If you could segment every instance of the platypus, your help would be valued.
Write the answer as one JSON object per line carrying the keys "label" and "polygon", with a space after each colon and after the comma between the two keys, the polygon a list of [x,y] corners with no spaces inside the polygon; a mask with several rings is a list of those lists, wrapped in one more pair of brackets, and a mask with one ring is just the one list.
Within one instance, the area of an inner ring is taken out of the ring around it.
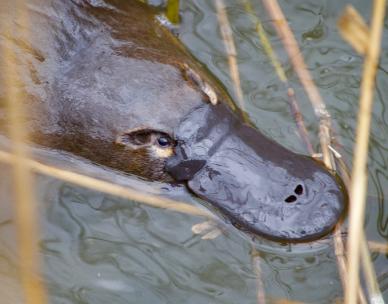
{"label": "platypus", "polygon": [[[15,6],[4,0],[0,0],[0,48],[15,56],[16,66],[20,81],[14,84],[24,96],[25,120],[30,140],[36,144],[73,153],[97,163],[148,179],[172,183],[183,183],[195,194],[215,207],[233,224],[243,230],[275,240],[297,242],[317,239],[330,232],[343,214],[346,206],[346,194],[339,178],[326,170],[321,163],[309,157],[292,152],[264,136],[247,121],[218,81],[190,54],[170,31],[159,23],[157,10],[135,0],[30,0],[24,5]],[[2,130],[6,129],[7,111],[1,103],[1,120]],[[7,75],[0,74],[0,98],[4,100],[4,80]],[[6,61],[0,59],[0,69],[5,69]]]}

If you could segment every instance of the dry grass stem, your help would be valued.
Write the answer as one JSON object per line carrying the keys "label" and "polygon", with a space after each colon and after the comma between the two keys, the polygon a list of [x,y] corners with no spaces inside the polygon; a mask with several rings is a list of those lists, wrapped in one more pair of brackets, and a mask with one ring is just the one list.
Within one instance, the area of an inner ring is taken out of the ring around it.
{"label": "dry grass stem", "polygon": [[343,13],[338,21],[338,27],[343,38],[346,41],[360,54],[365,55],[369,41],[369,30],[367,25],[363,19],[353,6],[347,5]]}
{"label": "dry grass stem", "polygon": [[302,140],[305,145],[307,150],[312,157],[315,153],[315,152],[311,143],[309,139],[308,133],[304,123],[303,116],[301,113],[299,106],[296,99],[295,92],[293,88],[289,87],[287,90],[288,102],[289,103],[291,112],[293,116],[298,129],[298,131]]}
{"label": "dry grass stem", "polygon": [[347,251],[349,255],[348,262],[348,288],[345,293],[345,303],[350,304],[356,303],[356,292],[359,287],[359,264],[361,248],[360,243],[360,236],[363,231],[365,200],[367,185],[366,167],[368,156],[368,148],[370,128],[371,114],[377,65],[379,58],[382,32],[385,13],[385,0],[374,0],[370,34],[370,38],[365,58],[361,87],[360,106],[357,129],[350,193],[350,197],[352,204],[350,211],[349,236]]}
{"label": "dry grass stem", "polygon": [[[347,290],[348,283],[346,279],[347,277],[347,260],[345,254],[345,247],[342,239],[340,227],[336,227],[334,234],[334,241],[333,239],[334,244],[337,261],[338,266],[341,280],[343,288],[343,290]],[[358,300],[360,304],[365,304],[369,303],[366,300],[364,293],[362,289],[358,289]]]}
{"label": "dry grass stem", "polygon": [[345,278],[347,277],[347,264],[345,253],[345,249],[343,241],[341,235],[341,231],[340,227],[336,227],[334,234],[334,239],[333,239],[337,261],[339,273],[341,278],[341,280],[344,291],[347,287],[347,282]]}
{"label": "dry grass stem", "polygon": [[335,170],[333,157],[329,150],[328,146],[330,145],[330,127],[331,129],[330,117],[322,98],[311,77],[306,65],[296,40],[291,30],[288,25],[283,13],[277,1],[275,0],[262,0],[265,6],[272,19],[278,35],[279,36],[297,74],[313,106],[316,115],[320,121],[319,125],[321,146],[323,156],[323,160],[326,166]]}
{"label": "dry grass stem", "polygon": [[[11,148],[14,160],[12,168],[12,177],[14,189],[14,195],[15,203],[14,205],[19,257],[19,268],[25,303],[38,304],[42,304],[47,303],[47,296],[46,291],[40,276],[40,264],[38,245],[38,236],[39,232],[37,211],[34,193],[33,178],[31,173],[25,161],[28,151],[26,147],[23,143],[26,139],[26,134],[23,129],[23,122],[21,118],[24,112],[24,108],[22,104],[24,96],[21,94],[19,89],[20,81],[14,54],[12,54],[11,49],[6,46],[2,51],[3,59],[5,64],[3,69],[5,95],[7,103],[9,135],[12,142]],[[25,13],[23,0],[15,3],[15,10],[20,14],[15,18],[15,22],[21,29],[28,29],[27,17]],[[10,27],[3,29],[11,34],[15,29]]]}
{"label": "dry grass stem", "polygon": [[258,251],[252,246],[251,252],[252,264],[253,265],[256,277],[257,293],[257,304],[265,304],[266,302],[266,297],[265,290],[262,278],[262,273],[260,265],[260,255]]}
{"label": "dry grass stem", "polygon": [[[238,104],[242,110],[244,120],[248,120],[245,110],[245,106],[238,67],[237,62],[237,52],[233,38],[231,27],[229,22],[225,8],[224,0],[216,0],[215,3],[220,30],[227,54],[228,58],[229,68],[230,75],[232,79]],[[252,265],[255,271],[257,284],[258,287],[257,300],[259,304],[265,303],[265,295],[263,286],[260,274],[260,266],[258,261],[254,262],[254,256],[252,256]],[[252,244],[252,250],[255,250]]]}
{"label": "dry grass stem", "polygon": [[[320,142],[325,164],[330,169],[335,169],[334,164],[334,159],[329,148],[330,144],[330,126],[331,128],[330,116],[326,109],[324,102],[314,84],[304,63],[304,61],[296,41],[291,30],[288,26],[280,7],[276,0],[272,1],[263,0],[268,10],[275,22],[274,24],[279,36],[282,40],[284,46],[290,58],[294,58],[294,54],[298,55],[293,61],[294,68],[298,73],[300,80],[306,91],[315,110],[316,115],[320,118]],[[338,225],[334,238],[334,243],[341,281],[344,289],[346,288],[346,259],[344,253],[344,247],[339,226]],[[366,303],[362,290],[359,293],[360,303]],[[342,159],[340,159],[341,168],[346,167]],[[321,114],[320,109],[325,109]],[[301,63],[301,67],[297,65]]]}
{"label": "dry grass stem", "polygon": [[[348,184],[349,178],[347,167],[343,160],[335,152],[330,144],[330,137],[331,125],[330,116],[326,110],[324,102],[315,86],[303,61],[303,58],[291,31],[286,22],[283,14],[277,1],[269,1],[263,0],[273,19],[275,19],[275,27],[283,42],[284,47],[287,51],[295,69],[312,103],[316,113],[320,119],[320,140],[323,154],[324,162],[328,168],[335,170],[335,164],[334,159],[336,158],[340,165],[340,171],[343,173],[346,184]],[[346,259],[343,253],[343,243],[338,226],[334,241],[340,273],[344,288],[346,289],[347,282],[345,281],[346,269]],[[360,303],[366,303],[365,297],[361,289],[358,292]],[[368,267],[370,272],[373,265],[366,262],[364,267]],[[362,18],[356,18],[360,27],[363,25]],[[365,236],[362,233],[360,241],[366,244]],[[369,276],[369,279],[376,281],[375,277]],[[369,261],[369,256],[364,260]]]}
{"label": "dry grass stem", "polygon": [[[153,207],[161,208],[198,216],[204,216],[208,218],[216,218],[209,211],[203,210],[189,204],[165,198],[157,197],[159,196],[145,194],[138,191],[83,175],[77,173],[46,165],[30,159],[25,159],[25,163],[32,171],[56,178],[84,187],[97,191],[135,201],[149,205]],[[0,161],[13,164],[16,160],[11,154],[0,150]]]}
{"label": "dry grass stem", "polygon": [[388,254],[388,244],[384,243],[380,243],[372,241],[368,241],[368,246],[370,250],[370,251],[374,252],[378,252],[384,254]]}
{"label": "dry grass stem", "polygon": [[262,25],[262,23],[258,16],[255,13],[249,0],[243,0],[243,2],[245,9],[252,21],[255,25],[256,31],[263,47],[266,54],[269,58],[280,80],[284,83],[288,82],[286,74],[280,62],[276,53],[273,49],[269,39],[268,38]]}
{"label": "dry grass stem", "polygon": [[[347,260],[344,251],[344,246],[341,234],[341,229],[338,225],[335,230],[334,241],[335,250],[340,273],[344,290],[348,289],[347,288]],[[365,272],[370,273],[368,274],[374,273],[373,264],[370,258],[369,250],[364,250],[361,254],[364,262],[363,265]],[[341,172],[341,176],[347,189],[351,188],[350,187],[350,177],[347,168],[343,169],[344,162],[339,162]],[[372,280],[369,282],[367,282],[369,286],[378,286],[376,276],[371,275],[367,277],[367,280]],[[364,294],[361,288],[358,290],[359,302],[362,304],[366,304],[367,302]],[[360,243],[366,248],[367,244],[366,237],[363,231],[360,235]]]}
{"label": "dry grass stem", "polygon": [[[341,281],[343,286],[343,290],[346,290],[348,285],[347,276],[347,259],[345,253],[345,249],[341,233],[341,228],[339,224],[335,229],[334,240],[334,244]],[[338,163],[340,168],[341,176],[347,189],[349,189],[350,185],[350,177],[348,169],[341,158]],[[358,291],[358,300],[360,304],[366,304],[368,303],[366,299],[365,295],[361,287]],[[366,244],[366,239],[363,233],[360,236],[360,241]],[[373,268],[373,264],[368,264],[370,265],[365,264],[366,267]],[[373,280],[376,281],[376,277],[373,278]],[[367,259],[369,261],[369,254]]]}
{"label": "dry grass stem", "polygon": [[374,267],[370,267],[373,266],[373,262],[372,262],[368,247],[366,242],[360,242],[361,250],[361,255],[362,259],[361,260],[363,263],[363,268],[366,280],[365,280],[367,285],[369,296],[370,294],[370,302],[373,303],[384,303],[383,297],[379,288],[378,281],[377,283]]}
{"label": "dry grass stem", "polygon": [[280,62],[276,53],[273,49],[271,44],[265,32],[260,20],[254,11],[249,0],[245,0],[243,1],[245,9],[250,17],[252,21],[255,25],[256,31],[266,54],[270,60],[279,78],[282,82],[287,88],[287,92],[288,102],[292,114],[298,128],[298,132],[310,155],[314,155],[315,152],[308,137],[308,133],[304,123],[303,116],[300,111],[300,109],[296,98],[294,89],[290,87],[286,74]]}
{"label": "dry grass stem", "polygon": [[365,276],[365,280],[367,284],[369,294],[371,303],[384,303],[384,301],[374,302],[378,299],[383,299],[379,286],[372,259],[371,258],[364,231],[360,234],[360,238],[361,254],[361,258],[363,269]]}
{"label": "dry grass stem", "polygon": [[224,44],[227,53],[229,66],[230,75],[232,79],[234,86],[235,93],[238,104],[245,114],[245,106],[243,94],[241,86],[241,82],[237,62],[237,53],[231,30],[230,24],[228,19],[223,0],[215,0],[215,3],[220,30]]}
{"label": "dry grass stem", "polygon": [[304,302],[296,301],[292,301],[285,299],[271,299],[270,303],[273,304],[304,304]]}
{"label": "dry grass stem", "polygon": [[202,236],[201,239],[206,240],[211,240],[215,239],[221,235],[222,235],[222,231],[220,229],[216,228],[212,230]]}
{"label": "dry grass stem", "polygon": [[211,220],[203,222],[193,225],[191,229],[194,234],[201,235],[201,239],[206,240],[211,240],[216,238],[222,234],[222,230],[218,227],[218,224],[214,221]]}

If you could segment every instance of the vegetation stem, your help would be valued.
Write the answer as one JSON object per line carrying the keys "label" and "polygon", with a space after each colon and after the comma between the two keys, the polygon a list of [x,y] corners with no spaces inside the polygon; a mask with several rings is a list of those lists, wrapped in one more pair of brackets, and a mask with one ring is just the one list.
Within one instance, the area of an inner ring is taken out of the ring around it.
{"label": "vegetation stem", "polygon": [[368,156],[368,148],[370,129],[371,114],[376,73],[379,58],[381,43],[381,38],[384,22],[386,0],[375,0],[373,4],[372,20],[370,30],[370,38],[367,49],[364,64],[363,74],[361,86],[360,105],[354,154],[350,195],[352,206],[350,210],[349,239],[347,246],[347,251],[349,255],[348,262],[348,287],[345,293],[345,304],[351,304],[356,303],[356,293],[359,287],[360,251],[361,253],[360,236],[363,232],[364,215],[367,184],[366,168]]}

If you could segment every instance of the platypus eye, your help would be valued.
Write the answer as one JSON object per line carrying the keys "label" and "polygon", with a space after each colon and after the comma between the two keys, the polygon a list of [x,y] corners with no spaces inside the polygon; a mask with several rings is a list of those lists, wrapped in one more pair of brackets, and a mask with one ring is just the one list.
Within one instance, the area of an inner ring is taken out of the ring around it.
{"label": "platypus eye", "polygon": [[174,140],[166,133],[160,131],[147,128],[137,128],[135,129],[129,130],[123,133],[118,135],[116,139],[116,143],[133,149],[138,149],[144,147],[156,146],[162,148],[171,148],[174,144]]}
{"label": "platypus eye", "polygon": [[162,135],[158,137],[157,142],[159,145],[160,146],[164,148],[166,147],[170,147],[172,145],[172,141],[170,137],[163,135]]}

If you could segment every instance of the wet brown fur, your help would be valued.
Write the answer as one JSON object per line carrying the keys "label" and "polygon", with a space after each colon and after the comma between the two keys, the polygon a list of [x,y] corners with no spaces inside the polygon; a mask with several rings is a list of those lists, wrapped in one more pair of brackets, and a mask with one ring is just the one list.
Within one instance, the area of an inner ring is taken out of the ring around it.
{"label": "wet brown fur", "polygon": [[[0,0],[0,17],[5,25],[0,31],[0,47],[11,48],[12,53],[18,54],[16,62],[21,83],[15,84],[22,89],[25,99],[27,128],[31,131],[30,137],[34,143],[70,152],[98,163],[152,180],[171,181],[170,176],[163,171],[166,158],[155,155],[152,145],[136,148],[116,144],[117,137],[132,129],[142,126],[164,132],[173,138],[175,128],[187,113],[208,99],[198,84],[188,77],[187,69],[191,69],[212,87],[223,102],[233,104],[218,82],[195,60],[172,34],[156,20],[156,10],[135,0],[121,1],[111,0],[95,2],[84,0],[71,1],[53,0],[30,0],[25,9],[29,13],[30,28],[20,28],[12,19],[18,14],[8,2]],[[0,124],[6,124],[6,113],[0,105]],[[3,32],[8,25],[15,37]],[[2,98],[2,82],[0,78],[0,101]],[[0,59],[0,69],[6,63]]]}

